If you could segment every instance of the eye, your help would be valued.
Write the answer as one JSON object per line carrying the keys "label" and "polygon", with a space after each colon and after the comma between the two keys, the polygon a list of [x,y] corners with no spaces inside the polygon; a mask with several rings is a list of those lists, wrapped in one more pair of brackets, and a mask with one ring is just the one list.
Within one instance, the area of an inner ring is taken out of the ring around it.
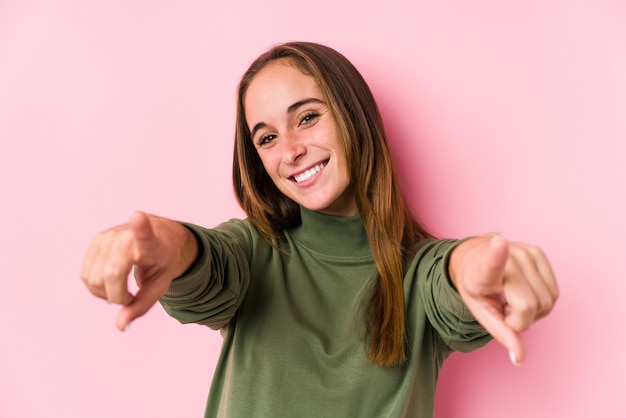
{"label": "eye", "polygon": [[316,112],[306,112],[301,118],[298,126],[307,125],[314,123],[318,118],[319,118],[320,114]]}
{"label": "eye", "polygon": [[258,139],[257,146],[262,146],[267,144],[274,140],[276,137],[276,135],[272,134],[266,134],[262,136]]}

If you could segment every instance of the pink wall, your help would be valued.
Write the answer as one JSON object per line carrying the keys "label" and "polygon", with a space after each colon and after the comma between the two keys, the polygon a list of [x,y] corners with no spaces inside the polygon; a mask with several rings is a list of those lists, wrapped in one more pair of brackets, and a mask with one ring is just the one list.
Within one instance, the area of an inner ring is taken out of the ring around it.
{"label": "pink wall", "polygon": [[470,355],[454,355],[444,367],[437,394],[437,417],[625,417],[626,411],[625,309],[626,163],[626,6],[619,0],[534,1],[520,2],[443,0],[314,2],[248,1],[94,1],[3,0],[0,4],[0,267],[3,298],[0,304],[0,417],[182,417],[201,416],[221,337],[199,326],[180,326],[157,308],[122,335],[114,327],[116,307],[92,298],[79,282],[78,271],[87,242],[96,231],[124,221],[135,208],[210,226],[240,213],[232,196],[229,175],[236,81],[252,59],[275,42],[299,39],[326,43],[345,53],[362,71],[379,100],[413,205],[438,234],[459,237],[498,229],[508,237],[537,243],[549,253],[563,293],[554,314],[526,333],[528,360],[521,368],[512,367],[505,352],[495,343]]}

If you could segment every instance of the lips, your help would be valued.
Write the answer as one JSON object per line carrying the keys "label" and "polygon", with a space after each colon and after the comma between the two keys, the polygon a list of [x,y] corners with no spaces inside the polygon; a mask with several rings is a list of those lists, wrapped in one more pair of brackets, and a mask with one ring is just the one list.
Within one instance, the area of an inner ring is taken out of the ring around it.
{"label": "lips", "polygon": [[301,183],[306,181],[314,177],[318,173],[328,164],[328,160],[321,163],[319,163],[299,174],[295,175],[291,177],[296,183]]}

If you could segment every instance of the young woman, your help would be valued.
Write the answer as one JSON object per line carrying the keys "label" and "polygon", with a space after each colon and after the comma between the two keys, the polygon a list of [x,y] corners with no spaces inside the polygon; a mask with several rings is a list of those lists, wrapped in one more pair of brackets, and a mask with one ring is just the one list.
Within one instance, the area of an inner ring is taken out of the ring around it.
{"label": "young woman", "polygon": [[[159,300],[168,313],[183,323],[194,322],[222,330],[225,340],[207,403],[206,416],[245,417],[339,416],[360,417],[432,417],[436,378],[445,358],[454,350],[469,351],[485,345],[493,336],[508,350],[514,363],[522,362],[526,353],[519,333],[550,312],[559,294],[548,260],[537,247],[508,242],[495,233],[462,240],[434,240],[410,212],[395,174],[381,117],[369,88],[354,66],[334,49],[311,43],[289,43],[277,46],[259,57],[244,75],[239,86],[233,172],[236,195],[248,218],[229,221],[212,230],[141,213],[133,214],[129,223],[98,234],[89,246],[80,275],[92,294],[122,305],[116,324],[122,330]],[[136,295],[128,293],[127,277],[133,267],[140,288]]]}

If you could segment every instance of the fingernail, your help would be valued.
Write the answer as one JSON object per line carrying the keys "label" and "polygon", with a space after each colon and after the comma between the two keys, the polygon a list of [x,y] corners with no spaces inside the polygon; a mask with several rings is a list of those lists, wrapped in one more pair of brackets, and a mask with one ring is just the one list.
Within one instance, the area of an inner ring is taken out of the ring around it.
{"label": "fingernail", "polygon": [[129,323],[124,327],[123,332],[129,331],[128,330],[130,326],[130,323]]}
{"label": "fingernail", "polygon": [[492,236],[492,242],[494,242],[499,241],[504,239],[504,237],[500,234],[496,234]]}
{"label": "fingernail", "polygon": [[518,366],[519,366],[523,363],[518,362],[515,355],[511,349],[509,352],[510,359],[513,365]]}

